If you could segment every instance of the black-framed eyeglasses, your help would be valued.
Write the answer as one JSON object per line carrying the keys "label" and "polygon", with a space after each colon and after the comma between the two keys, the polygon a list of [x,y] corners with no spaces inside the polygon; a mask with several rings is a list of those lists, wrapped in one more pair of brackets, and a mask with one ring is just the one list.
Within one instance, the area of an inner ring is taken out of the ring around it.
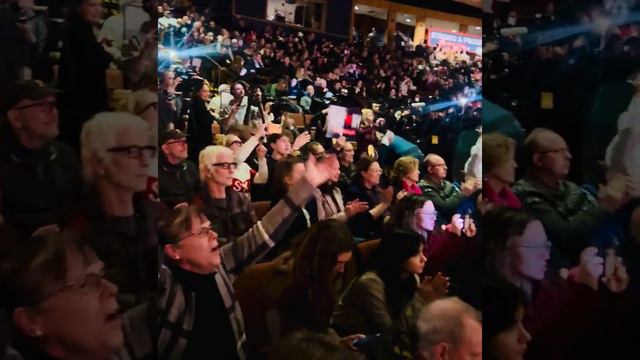
{"label": "black-framed eyeglasses", "polygon": [[537,250],[543,249],[546,251],[550,251],[552,246],[552,243],[548,241],[544,242],[546,243],[536,245],[516,244],[510,246],[514,247],[518,247],[530,249],[539,249]]}
{"label": "black-framed eyeglasses", "polygon": [[79,281],[73,282],[68,283],[58,289],[52,291],[47,293],[36,302],[31,305],[36,305],[41,303],[47,300],[52,297],[65,292],[77,290],[91,292],[95,291],[96,292],[100,291],[101,282],[105,277],[105,273],[87,273],[83,280]]}
{"label": "black-framed eyeglasses", "polygon": [[208,236],[212,231],[211,222],[207,222],[203,224],[198,232],[193,232],[183,236],[178,239],[178,242],[191,237],[201,237]]}
{"label": "black-framed eyeglasses", "polygon": [[39,107],[39,108],[48,111],[52,111],[55,107],[56,109],[56,102],[52,100],[48,101],[42,101],[31,104],[18,107],[15,107],[16,110],[22,110],[30,108]]}
{"label": "black-framed eyeglasses", "polygon": [[223,162],[219,163],[214,163],[210,165],[216,167],[221,168],[227,170],[232,169],[230,170],[234,170],[237,169],[238,165],[238,163],[236,162]]}
{"label": "black-framed eyeglasses", "polygon": [[144,154],[148,158],[154,158],[157,153],[157,147],[152,145],[144,146],[137,146],[134,145],[130,146],[125,146],[115,147],[107,149],[108,152],[123,153],[127,155],[127,157],[134,159],[140,159]]}

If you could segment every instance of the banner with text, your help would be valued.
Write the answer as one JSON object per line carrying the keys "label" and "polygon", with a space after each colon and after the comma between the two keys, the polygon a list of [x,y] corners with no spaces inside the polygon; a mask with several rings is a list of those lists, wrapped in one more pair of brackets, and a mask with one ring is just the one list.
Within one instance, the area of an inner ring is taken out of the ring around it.
{"label": "banner with text", "polygon": [[455,33],[450,31],[431,29],[428,33],[428,46],[435,47],[439,45],[442,47],[455,48],[481,55],[482,53],[482,40],[481,36],[466,34]]}

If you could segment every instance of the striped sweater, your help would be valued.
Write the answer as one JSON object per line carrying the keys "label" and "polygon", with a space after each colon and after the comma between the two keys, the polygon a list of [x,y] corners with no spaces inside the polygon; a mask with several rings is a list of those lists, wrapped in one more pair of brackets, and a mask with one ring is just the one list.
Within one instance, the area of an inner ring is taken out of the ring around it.
{"label": "striped sweater", "polygon": [[[314,194],[315,188],[305,180],[301,180],[289,192],[286,197],[274,206],[266,215],[244,234],[221,248],[221,265],[215,276],[215,285],[219,290],[229,314],[229,318],[236,341],[236,346],[240,359],[246,359],[245,346],[246,340],[242,312],[233,288],[233,283],[242,270],[255,261],[278,241],[287,228],[296,217],[296,210],[306,203]],[[159,272],[160,304],[160,330],[158,338],[158,359],[180,359],[189,340],[189,336],[196,316],[195,311],[196,307],[194,294],[184,292],[183,287],[171,274],[170,270],[164,265]]]}

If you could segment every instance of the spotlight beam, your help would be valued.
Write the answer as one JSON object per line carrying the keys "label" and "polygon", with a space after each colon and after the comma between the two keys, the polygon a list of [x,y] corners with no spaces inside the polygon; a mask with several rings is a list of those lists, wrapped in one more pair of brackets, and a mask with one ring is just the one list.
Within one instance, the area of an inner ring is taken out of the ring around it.
{"label": "spotlight beam", "polygon": [[602,33],[606,32],[607,28],[611,26],[618,26],[640,21],[640,12],[634,12],[621,17],[605,17],[594,20],[591,24],[563,26],[527,34],[521,37],[522,41],[521,49],[524,50],[534,48],[538,46],[550,43],[557,41],[590,31],[594,31]]}

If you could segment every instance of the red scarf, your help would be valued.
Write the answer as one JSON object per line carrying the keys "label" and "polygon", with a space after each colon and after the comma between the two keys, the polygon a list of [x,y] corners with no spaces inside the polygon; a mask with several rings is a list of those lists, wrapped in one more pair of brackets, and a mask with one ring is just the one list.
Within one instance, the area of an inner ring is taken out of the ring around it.
{"label": "red scarf", "polygon": [[501,207],[504,207],[518,209],[522,208],[522,203],[515,195],[510,188],[505,186],[500,192],[495,192],[486,181],[483,184],[483,195],[486,201]]}
{"label": "red scarf", "polygon": [[403,180],[402,183],[402,189],[407,192],[413,194],[417,195],[421,195],[422,194],[422,190],[420,189],[416,183],[414,183],[411,185],[409,185],[407,181]]}

